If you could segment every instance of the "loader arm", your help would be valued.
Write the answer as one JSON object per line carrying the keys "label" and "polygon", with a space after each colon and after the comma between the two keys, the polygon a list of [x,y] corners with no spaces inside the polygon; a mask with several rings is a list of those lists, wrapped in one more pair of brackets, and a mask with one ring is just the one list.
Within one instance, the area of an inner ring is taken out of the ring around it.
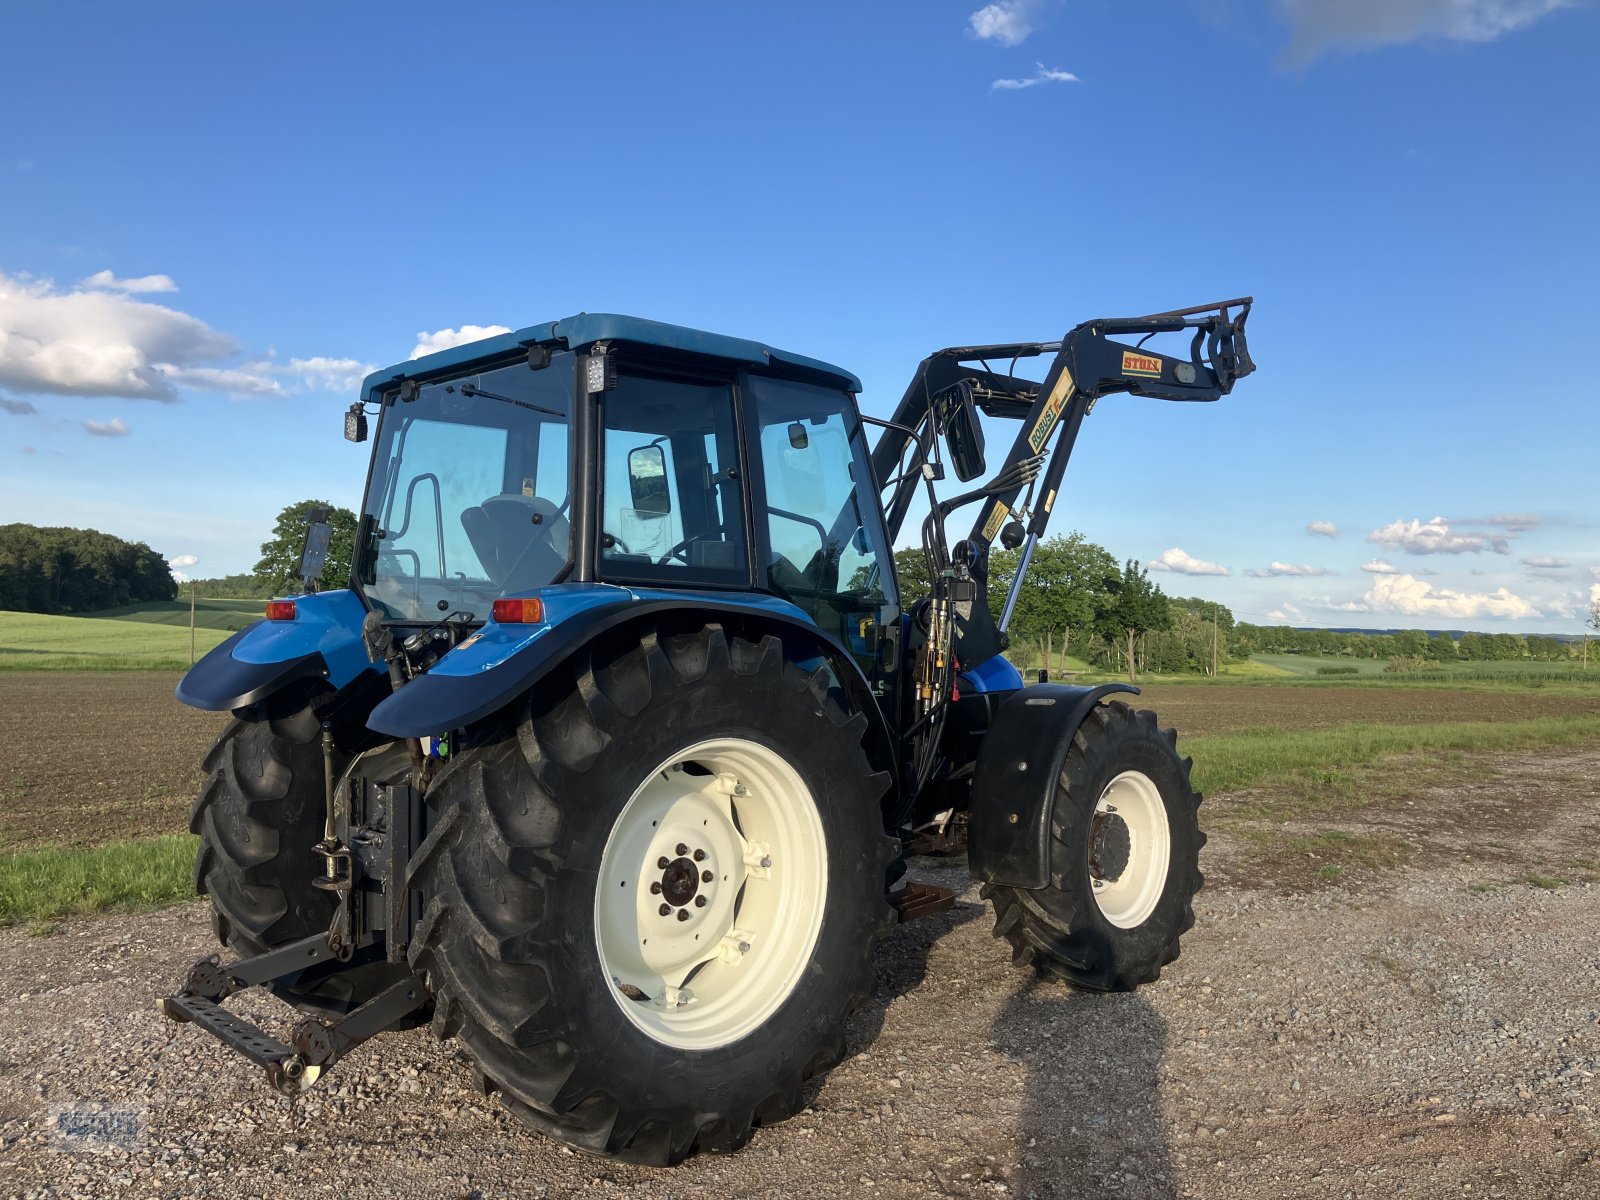
{"label": "loader arm", "polygon": [[[956,387],[971,386],[977,406],[988,416],[1021,421],[1021,427],[995,477],[1027,457],[1049,455],[1041,491],[1045,499],[1034,511],[1029,533],[1041,536],[1084,415],[1101,396],[1121,392],[1175,401],[1210,402],[1228,394],[1236,381],[1254,371],[1244,331],[1253,300],[1247,297],[1142,317],[1097,319],[1078,325],[1059,342],[1028,342],[952,347],[936,351],[921,363],[872,454],[875,477],[894,488],[884,504],[890,539],[897,538],[930,458],[938,460],[938,397]],[[987,549],[1023,490],[1019,485],[985,497],[973,524],[970,540]],[[992,370],[991,363],[1053,355],[1043,383]],[[1194,330],[1187,359],[1147,349],[1144,343],[1155,334]],[[1059,428],[1054,450],[1048,444]]]}

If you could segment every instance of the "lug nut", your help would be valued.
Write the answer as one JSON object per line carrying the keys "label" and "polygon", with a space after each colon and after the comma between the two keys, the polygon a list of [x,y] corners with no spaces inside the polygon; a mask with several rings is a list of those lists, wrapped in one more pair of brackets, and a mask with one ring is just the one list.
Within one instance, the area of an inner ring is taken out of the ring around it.
{"label": "lug nut", "polygon": [[664,855],[658,859],[657,865],[659,869],[666,869],[670,864],[670,860]]}
{"label": "lug nut", "polygon": [[698,908],[702,908],[706,906],[707,900],[704,895],[699,895],[695,897],[695,906]]}
{"label": "lug nut", "polygon": [[706,852],[702,849],[697,849],[693,852],[693,856],[694,861],[699,862],[704,861],[706,857]]}
{"label": "lug nut", "polygon": [[681,922],[686,921],[690,919],[690,915],[686,909],[680,909],[677,915],[677,919]]}
{"label": "lug nut", "polygon": [[679,843],[676,848],[676,852],[679,857],[686,856],[689,852],[687,845],[682,843]]}
{"label": "lug nut", "polygon": [[650,890],[652,894],[661,894],[663,889],[661,882],[657,881],[651,884]]}
{"label": "lug nut", "polygon": [[659,914],[663,916],[669,915],[672,910],[670,905],[666,903],[662,903],[659,907]]}
{"label": "lug nut", "polygon": [[711,883],[714,877],[712,872],[709,869],[702,872],[701,878],[702,882]]}

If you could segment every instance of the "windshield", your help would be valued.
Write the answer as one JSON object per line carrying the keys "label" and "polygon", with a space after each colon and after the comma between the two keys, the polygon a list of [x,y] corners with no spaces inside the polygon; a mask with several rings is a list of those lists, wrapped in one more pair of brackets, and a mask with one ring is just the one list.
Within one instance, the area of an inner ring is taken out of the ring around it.
{"label": "windshield", "polygon": [[424,385],[414,400],[385,397],[366,501],[357,578],[367,600],[391,619],[433,622],[460,611],[485,619],[495,597],[552,582],[570,560],[568,414],[574,375],[572,354],[562,353],[537,372],[524,361]]}

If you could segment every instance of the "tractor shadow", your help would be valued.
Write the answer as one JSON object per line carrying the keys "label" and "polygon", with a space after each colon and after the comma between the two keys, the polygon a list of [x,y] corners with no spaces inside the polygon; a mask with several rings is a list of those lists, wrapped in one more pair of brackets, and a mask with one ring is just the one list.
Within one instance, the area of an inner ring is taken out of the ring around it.
{"label": "tractor shadow", "polygon": [[[996,1103],[994,1126],[985,1138],[996,1157],[1016,1164],[1006,1177],[1012,1196],[1041,1200],[1089,1195],[1134,1200],[1175,1200],[1180,1194],[1162,1115],[1160,1076],[1167,1040],[1166,1022],[1142,993],[1102,994],[1080,991],[1011,966],[1008,946],[986,936],[994,917],[988,903],[971,901],[964,860],[918,861],[909,877],[957,889],[957,904],[945,912],[903,925],[879,945],[876,957],[877,992],[870,1004],[850,1019],[847,1057],[867,1052],[884,1033],[891,1005],[897,1010],[890,1040],[905,1040],[906,1010],[895,1003],[908,996],[917,1008],[909,1014],[923,1037],[939,1041],[983,1038],[1020,1068],[1024,1078],[1021,1102]],[[993,956],[992,969],[974,968],[953,988],[940,983],[949,963],[942,964],[930,979],[929,961],[937,946],[955,938],[962,942],[954,950],[963,960],[971,953]],[[936,1011],[921,1016],[916,994],[927,983]],[[806,1097],[816,1100],[816,1083]],[[980,994],[959,994],[969,986]],[[952,1128],[953,1141],[964,1137]]]}
{"label": "tractor shadow", "polygon": [[992,1043],[1024,1066],[1026,1081],[1019,1122],[1013,1195],[1024,1198],[1100,1196],[1166,1200],[1180,1196],[1162,1116],[1159,1075],[1166,1044],[1166,1022],[1149,1002],[1137,994],[1095,994],[1071,990],[1062,982],[1028,977],[1006,1003],[991,1028]]}

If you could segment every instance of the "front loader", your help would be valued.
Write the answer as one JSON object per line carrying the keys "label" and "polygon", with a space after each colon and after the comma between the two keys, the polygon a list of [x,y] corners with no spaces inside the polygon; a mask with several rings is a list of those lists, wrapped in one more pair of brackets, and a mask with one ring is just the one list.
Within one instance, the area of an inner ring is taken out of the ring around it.
{"label": "front loader", "polygon": [[[1113,696],[1132,687],[1027,686],[1003,654],[1009,620],[1086,415],[1109,393],[1216,401],[1249,372],[1246,299],[1138,318],[1084,322],[1058,342],[955,347],[926,358],[888,421],[862,416],[848,371],[757,343],[628,317],[588,313],[430,355],[371,375],[345,418],[346,437],[374,442],[348,588],[316,591],[327,538],[309,530],[303,588],[201,660],[178,685],[180,702],[234,716],[208,755],[191,827],[202,837],[194,874],[230,960],[202,958],[161,1011],[205,1028],[295,1095],[371,1035],[421,1021],[463,1044],[483,1085],[530,1125],[587,1152],[664,1165],[700,1149],[733,1149],[800,1106],[803,1084],[843,1056],[845,1016],[870,998],[874,943],[897,923],[949,906],[951,893],[902,879],[908,853],[963,848],[1018,962],[1090,990],[1133,989],[1176,957],[1199,883],[1197,803],[1172,732]],[[224,1001],[251,986],[266,987],[304,1014],[282,1039],[229,1013]],[[902,612],[891,547],[915,513],[932,593]],[[997,539],[1021,558],[999,617],[986,603],[990,548]],[[1019,423],[1012,444],[991,474],[980,415]],[[1190,333],[1187,353],[1164,354],[1150,338]],[[964,508],[975,513],[967,535],[951,543],[946,526]],[[1014,374],[1019,360],[1049,359],[1042,381]]]}

